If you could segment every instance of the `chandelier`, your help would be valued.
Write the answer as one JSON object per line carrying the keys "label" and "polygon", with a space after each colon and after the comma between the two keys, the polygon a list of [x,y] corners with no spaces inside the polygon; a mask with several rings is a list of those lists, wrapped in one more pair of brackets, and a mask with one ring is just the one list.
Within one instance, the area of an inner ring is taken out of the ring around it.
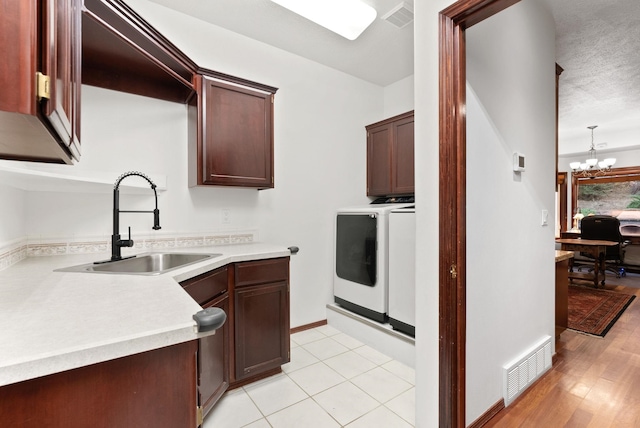
{"label": "chandelier", "polygon": [[591,144],[586,161],[584,162],[571,162],[570,166],[574,174],[581,175],[587,177],[595,175],[601,175],[611,170],[611,167],[615,164],[616,160],[615,158],[607,158],[602,161],[598,161],[594,144],[594,130],[598,125],[596,125],[586,127],[591,130]]}

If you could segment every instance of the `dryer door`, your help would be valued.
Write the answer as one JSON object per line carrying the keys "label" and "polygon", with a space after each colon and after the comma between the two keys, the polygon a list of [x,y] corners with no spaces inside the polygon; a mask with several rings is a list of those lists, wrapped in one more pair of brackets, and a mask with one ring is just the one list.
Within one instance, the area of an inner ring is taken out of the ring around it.
{"label": "dryer door", "polygon": [[376,276],[377,268],[377,214],[337,214],[336,241],[336,275],[343,279],[368,286],[375,286],[377,280]]}

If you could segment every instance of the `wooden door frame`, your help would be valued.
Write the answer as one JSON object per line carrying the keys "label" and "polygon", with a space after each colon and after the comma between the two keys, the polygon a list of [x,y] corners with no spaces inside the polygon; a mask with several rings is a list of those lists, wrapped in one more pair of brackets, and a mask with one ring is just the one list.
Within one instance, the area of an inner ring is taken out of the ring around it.
{"label": "wooden door frame", "polygon": [[439,231],[439,427],[465,427],[466,306],[466,85],[466,51],[465,36],[466,28],[482,21],[516,3],[521,0],[460,0],[439,13]]}
{"label": "wooden door frame", "polygon": [[556,181],[557,185],[558,199],[559,199],[558,208],[559,223],[560,233],[567,231],[569,229],[567,220],[568,216],[567,207],[568,203],[567,199],[568,189],[567,177],[568,173],[566,172],[558,172]]}

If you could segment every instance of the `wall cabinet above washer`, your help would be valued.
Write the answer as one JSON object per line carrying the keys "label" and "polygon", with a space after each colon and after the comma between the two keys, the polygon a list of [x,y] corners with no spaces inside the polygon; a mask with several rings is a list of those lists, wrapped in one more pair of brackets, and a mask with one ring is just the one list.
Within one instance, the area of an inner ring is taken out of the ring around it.
{"label": "wall cabinet above washer", "polygon": [[406,113],[366,126],[367,136],[367,196],[397,196],[413,194],[415,189],[414,184],[414,111]]}

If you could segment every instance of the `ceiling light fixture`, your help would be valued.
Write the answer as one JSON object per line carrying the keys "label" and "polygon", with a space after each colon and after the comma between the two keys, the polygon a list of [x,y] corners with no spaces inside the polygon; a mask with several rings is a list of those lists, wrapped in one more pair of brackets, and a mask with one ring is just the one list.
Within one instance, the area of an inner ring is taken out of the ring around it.
{"label": "ceiling light fixture", "polygon": [[338,34],[350,40],[354,40],[373,22],[377,15],[377,13],[375,9],[359,0],[270,0],[273,2],[292,11],[297,14]]}
{"label": "ceiling light fixture", "polygon": [[579,161],[570,163],[570,166],[574,174],[581,175],[587,177],[595,175],[601,175],[611,170],[611,167],[615,164],[616,160],[615,158],[607,158],[602,161],[598,161],[594,141],[594,130],[598,125],[596,125],[586,127],[591,130],[591,145],[588,152],[588,156],[585,162],[579,162]]}

